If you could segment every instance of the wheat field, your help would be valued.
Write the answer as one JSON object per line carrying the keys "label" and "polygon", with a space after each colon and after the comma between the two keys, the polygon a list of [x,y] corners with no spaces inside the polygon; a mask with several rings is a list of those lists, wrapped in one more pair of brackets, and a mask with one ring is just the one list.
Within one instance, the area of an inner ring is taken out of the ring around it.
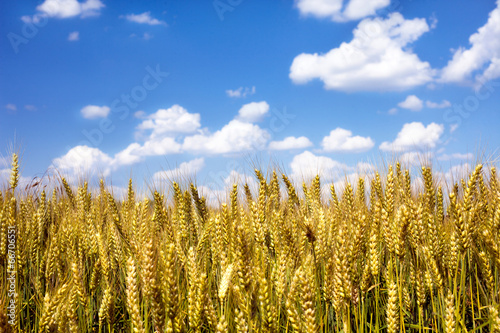
{"label": "wheat field", "polygon": [[499,306],[500,274],[500,185],[495,168],[485,168],[479,163],[467,177],[454,184],[439,184],[429,167],[421,167],[423,186],[415,192],[409,171],[396,162],[384,171],[359,179],[355,188],[347,183],[343,189],[332,188],[328,200],[322,195],[320,177],[297,189],[288,177],[271,171],[266,175],[257,169],[258,194],[235,185],[227,195],[228,203],[211,208],[193,184],[184,187],[174,182],[166,193],[152,192],[148,198],[138,198],[131,180],[125,200],[116,200],[102,179],[98,191],[93,193],[85,181],[75,191],[64,178],[48,193],[40,189],[26,192],[19,189],[19,158],[13,154],[11,180],[0,193],[0,332],[403,332],[500,332]]}

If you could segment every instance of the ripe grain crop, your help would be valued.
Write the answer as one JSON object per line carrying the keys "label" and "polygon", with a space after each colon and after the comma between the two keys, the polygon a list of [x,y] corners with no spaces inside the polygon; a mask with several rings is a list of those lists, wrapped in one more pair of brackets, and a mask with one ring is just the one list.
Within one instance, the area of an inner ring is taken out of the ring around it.
{"label": "ripe grain crop", "polygon": [[[341,192],[332,185],[329,199],[323,197],[320,176],[298,188],[289,177],[271,171],[268,175],[256,169],[259,191],[253,194],[249,186],[233,185],[228,194],[228,203],[211,208],[193,183],[186,187],[174,182],[167,194],[154,191],[145,198],[138,197],[130,180],[126,198],[117,201],[102,179],[98,191],[92,192],[85,181],[74,189],[64,177],[48,194],[44,188],[19,189],[19,157],[13,155],[10,181],[0,193],[0,332],[349,332],[500,332],[500,186],[496,170],[478,165],[467,177],[449,185],[438,181],[429,167],[421,168],[422,186],[415,188],[410,172],[396,163],[381,171],[357,180],[356,186],[347,183]],[[7,267],[16,266],[14,320],[8,309],[10,299]],[[15,247],[9,246],[9,232],[15,230]]]}

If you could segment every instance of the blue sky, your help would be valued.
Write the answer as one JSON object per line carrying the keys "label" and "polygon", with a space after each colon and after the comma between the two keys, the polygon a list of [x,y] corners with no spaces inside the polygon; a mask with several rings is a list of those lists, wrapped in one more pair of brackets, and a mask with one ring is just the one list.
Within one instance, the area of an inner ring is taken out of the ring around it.
{"label": "blue sky", "polygon": [[500,113],[500,9],[497,1],[460,1],[321,0],[275,1],[220,0],[212,1],[160,1],[46,0],[42,1],[5,1],[0,4],[0,154],[0,182],[8,175],[8,156],[13,148],[22,152],[23,176],[29,179],[55,169],[77,182],[78,175],[96,176],[104,175],[118,187],[124,187],[130,175],[138,182],[180,174],[195,175],[199,184],[215,191],[259,165],[265,168],[272,162],[277,163],[297,180],[321,172],[326,182],[338,182],[346,175],[353,178],[380,164],[381,158],[398,156],[410,165],[418,164],[418,154],[425,153],[439,165],[443,176],[462,170],[480,153],[493,160],[498,154]]}

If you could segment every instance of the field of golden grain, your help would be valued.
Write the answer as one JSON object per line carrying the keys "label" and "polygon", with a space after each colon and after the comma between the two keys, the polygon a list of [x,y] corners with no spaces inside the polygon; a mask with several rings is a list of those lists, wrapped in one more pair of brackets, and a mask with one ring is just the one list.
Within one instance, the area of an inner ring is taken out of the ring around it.
{"label": "field of golden grain", "polygon": [[500,242],[500,184],[495,170],[478,165],[467,178],[449,185],[449,193],[437,185],[430,168],[422,167],[423,188],[417,194],[412,189],[410,173],[396,163],[383,172],[359,180],[354,189],[348,183],[338,197],[333,186],[328,201],[322,197],[319,176],[299,191],[284,174],[255,172],[260,185],[258,193],[252,193],[248,187],[233,186],[228,202],[215,208],[209,207],[194,185],[183,188],[175,182],[171,187],[172,199],[156,191],[147,198],[138,198],[130,181],[127,199],[118,202],[102,180],[99,192],[92,195],[86,182],[74,191],[65,179],[48,194],[41,190],[27,193],[18,188],[19,172],[18,157],[13,155],[11,180],[0,193],[0,332],[391,332],[499,332]]}

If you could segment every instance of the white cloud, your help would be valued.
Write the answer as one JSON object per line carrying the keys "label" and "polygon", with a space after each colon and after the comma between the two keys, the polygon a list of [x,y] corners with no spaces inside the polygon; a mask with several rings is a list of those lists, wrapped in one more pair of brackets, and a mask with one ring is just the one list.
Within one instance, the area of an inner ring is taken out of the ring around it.
{"label": "white cloud", "polygon": [[[63,18],[67,18],[76,16],[87,17],[92,16],[96,16],[100,14],[100,10],[106,6],[99,0],[87,0],[84,2],[79,2],[76,0],[46,0],[38,6],[37,5],[37,10],[41,12],[45,15],[49,17]],[[32,19],[36,19],[35,15]],[[23,20],[27,19],[24,16]]]}
{"label": "white cloud", "polygon": [[242,106],[238,113],[238,119],[242,121],[249,122],[255,122],[260,121],[263,117],[269,110],[269,106],[267,102],[264,101],[260,102],[253,102],[246,104]]}
{"label": "white cloud", "polygon": [[156,180],[168,180],[177,179],[181,177],[185,178],[189,178],[195,176],[197,172],[198,172],[205,166],[204,158],[197,158],[190,161],[181,163],[178,168],[173,169],[164,171],[156,172],[153,177]]}
{"label": "white cloud", "polygon": [[[249,185],[250,190],[255,194],[258,190],[259,185],[253,176],[248,176],[232,169],[229,173],[225,172],[217,175],[212,175],[209,183],[198,187],[199,194],[205,197],[208,205],[219,208],[221,203],[228,202],[230,199],[228,195],[232,189],[232,184],[237,184],[241,190],[245,183]],[[240,196],[242,193],[240,189]]]}
{"label": "white cloud", "polygon": [[432,123],[425,127],[421,122],[404,123],[403,127],[393,142],[383,142],[379,148],[385,151],[402,151],[419,148],[421,149],[430,148],[434,148],[438,142],[444,129],[443,125]]}
{"label": "white cloud", "polygon": [[[174,105],[167,109],[160,109],[156,112],[146,117],[146,118],[137,128],[141,131],[147,131],[151,130],[150,138],[153,139],[169,136],[182,133],[193,133],[200,129],[200,114],[196,113],[189,113],[186,109],[179,105]],[[137,116],[144,117],[144,113],[138,113]]]}
{"label": "white cloud", "polygon": [[473,154],[471,153],[464,153],[466,154],[458,153],[454,153],[452,154],[444,154],[438,157],[437,159],[442,161],[457,160],[472,160],[473,156]]}
{"label": "white cloud", "polygon": [[256,90],[255,86],[250,87],[252,88],[246,87],[239,87],[239,88],[235,90],[231,90],[231,89],[226,90],[226,94],[230,97],[235,98],[243,98],[247,96],[255,94]]}
{"label": "white cloud", "polygon": [[191,113],[179,105],[175,105],[168,109],[161,109],[151,115],[147,115],[143,112],[136,112],[135,117],[144,120],[137,126],[139,136],[145,138],[143,134],[147,134],[143,143],[134,142],[115,155],[114,163],[116,166],[133,164],[142,161],[145,157],[189,152],[211,154],[221,154],[248,151],[255,149],[263,149],[270,137],[269,133],[256,125],[236,119],[232,120],[221,129],[212,134],[200,128],[200,115]]}
{"label": "white cloud", "polygon": [[418,152],[410,151],[412,152],[406,152],[398,156],[396,160],[403,164],[405,166],[419,166],[424,165],[432,159],[432,154],[428,153]]}
{"label": "white cloud", "polygon": [[393,115],[397,114],[398,113],[398,109],[396,108],[391,108],[388,112],[388,114]]}
{"label": "white cloud", "polygon": [[36,111],[37,109],[38,108],[34,105],[25,105],[24,108],[29,111]]}
{"label": "white cloud", "polygon": [[[468,79],[474,72],[484,70],[482,74],[479,75],[479,79],[485,80],[489,80],[500,77],[500,12],[499,1],[497,1],[497,7],[489,14],[489,18],[486,24],[478,29],[478,31],[470,36],[469,41],[471,45],[469,49],[462,47],[458,48],[454,53],[453,57],[443,69],[441,75],[442,82],[462,82]],[[488,66],[485,70],[485,66]]]}
{"label": "white cloud", "polygon": [[15,111],[17,110],[17,106],[14,104],[8,104],[4,107],[7,109],[12,110],[10,111]]}
{"label": "white cloud", "polygon": [[460,124],[451,124],[450,127],[450,133],[452,133],[456,131],[458,129],[459,125]]}
{"label": "white cloud", "polygon": [[134,143],[130,144],[129,146],[115,155],[114,163],[116,166],[133,164],[142,161],[144,157],[151,156],[158,156],[172,154],[176,154],[181,152],[181,144],[175,141],[175,139],[170,137],[164,137],[166,138],[147,140],[144,144]]}
{"label": "white cloud", "polygon": [[429,108],[444,108],[451,107],[451,103],[447,100],[444,100],[440,103],[430,101],[426,101],[426,106]]}
{"label": "white cloud", "polygon": [[95,175],[97,173],[105,176],[109,175],[112,169],[113,159],[109,156],[97,148],[94,148],[86,146],[76,146],[68,151],[64,156],[54,159],[52,163],[53,167],[54,167],[64,174],[72,175],[74,176],[91,174]]}
{"label": "white cloud", "polygon": [[399,107],[411,110],[412,111],[420,111],[423,107],[423,101],[418,98],[417,96],[413,95],[409,95],[405,100],[399,103],[398,104]]}
{"label": "white cloud", "polygon": [[311,141],[306,137],[305,136],[297,137],[290,136],[280,141],[273,141],[269,143],[269,149],[272,150],[284,150],[301,149],[309,147],[313,145]]}
{"label": "white cloud", "polygon": [[146,33],[143,34],[143,39],[145,40],[149,40],[153,38],[153,35],[146,32]]}
{"label": "white cloud", "polygon": [[103,118],[107,117],[111,109],[107,106],[88,105],[84,107],[83,107],[80,112],[84,118],[88,119]]}
{"label": "white cloud", "polygon": [[77,31],[73,32],[71,32],[68,37],[68,41],[78,41],[79,39],[79,32]]}
{"label": "white cloud", "polygon": [[351,131],[341,128],[337,128],[332,130],[328,136],[324,137],[321,144],[324,151],[331,152],[335,151],[338,152],[361,152],[366,151],[370,149],[374,146],[374,141],[369,137],[353,136]]}
{"label": "white cloud", "polygon": [[435,172],[435,179],[444,187],[448,186],[451,190],[451,186],[456,182],[460,182],[460,179],[467,179],[468,175],[475,169],[471,169],[471,165],[468,163],[463,163],[456,165],[452,166],[448,171],[444,172]]}
{"label": "white cloud", "polygon": [[265,130],[254,124],[234,119],[227,124],[221,129],[212,134],[200,134],[186,137],[183,144],[183,148],[187,151],[193,152],[213,154],[221,154],[247,151],[264,148],[271,135]]}
{"label": "white cloud", "polygon": [[309,181],[317,175],[319,175],[323,181],[330,181],[342,177],[349,168],[344,164],[325,156],[318,156],[308,151],[294,156],[290,166],[292,172],[290,176],[293,180],[298,182],[305,181]]}
{"label": "white cloud", "polygon": [[143,151],[143,146],[138,143],[132,143],[124,149],[116,154],[114,160],[114,164],[118,166],[129,165],[137,163],[143,160],[144,155],[142,149]]}
{"label": "white cloud", "polygon": [[390,0],[353,0],[349,1],[335,0],[299,0],[295,3],[302,15],[310,15],[321,18],[329,18],[334,21],[340,22],[360,19],[367,16],[375,15],[377,10],[384,8],[390,4]]}
{"label": "white cloud", "polygon": [[148,11],[140,14],[130,14],[123,16],[119,16],[123,18],[125,18],[129,21],[141,24],[154,25],[166,25],[166,22],[159,20],[155,18],[151,17],[151,13],[152,12]]}
{"label": "white cloud", "polygon": [[421,61],[411,50],[408,46],[430,29],[425,19],[417,18],[406,21],[400,13],[391,13],[386,20],[380,18],[368,19],[361,21],[353,32],[354,38],[348,43],[344,43],[325,54],[309,54],[303,53],[295,57],[291,66],[289,76],[294,83],[303,84],[315,79],[323,81],[325,89],[348,91],[396,91],[408,89],[428,83],[433,80],[434,72],[429,63]]}

